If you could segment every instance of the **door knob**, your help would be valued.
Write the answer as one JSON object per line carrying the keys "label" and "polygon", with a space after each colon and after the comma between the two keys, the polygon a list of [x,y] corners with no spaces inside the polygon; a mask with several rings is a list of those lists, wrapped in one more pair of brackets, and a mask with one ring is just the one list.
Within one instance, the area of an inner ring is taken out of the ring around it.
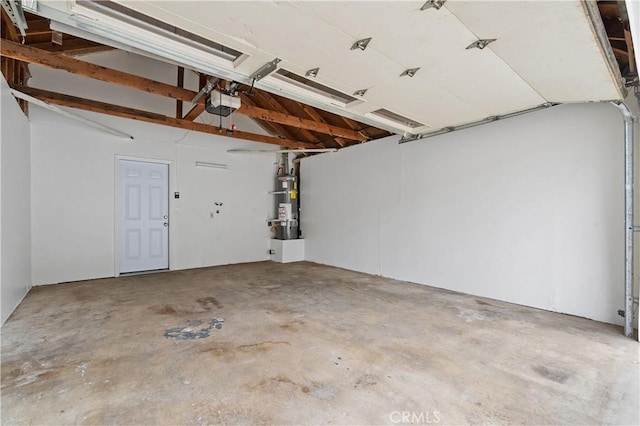
{"label": "door knob", "polygon": [[164,214],[163,219],[167,220],[165,219],[168,219],[168,217],[169,216],[165,215]]}
{"label": "door knob", "polygon": [[163,226],[164,224],[164,227],[168,227],[168,222],[164,222]]}

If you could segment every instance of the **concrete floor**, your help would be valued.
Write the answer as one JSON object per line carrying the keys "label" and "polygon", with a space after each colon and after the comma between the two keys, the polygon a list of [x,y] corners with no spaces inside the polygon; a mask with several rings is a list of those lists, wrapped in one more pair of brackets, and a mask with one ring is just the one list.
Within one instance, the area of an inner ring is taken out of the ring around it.
{"label": "concrete floor", "polygon": [[622,336],[620,328],[588,320],[304,262],[286,265],[266,262],[72,283],[34,288],[2,328],[1,386],[2,424],[413,424],[514,423],[541,424],[638,424],[639,344]]}

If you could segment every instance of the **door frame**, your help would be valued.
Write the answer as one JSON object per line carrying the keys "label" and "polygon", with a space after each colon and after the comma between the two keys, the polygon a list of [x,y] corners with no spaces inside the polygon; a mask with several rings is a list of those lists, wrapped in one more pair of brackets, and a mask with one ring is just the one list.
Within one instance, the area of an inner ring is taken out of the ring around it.
{"label": "door frame", "polygon": [[168,250],[168,270],[172,270],[172,255],[171,244],[173,232],[172,219],[172,197],[170,196],[176,189],[174,188],[175,176],[175,172],[174,161],[154,158],[123,155],[116,154],[114,161],[114,238],[114,277],[120,276],[120,265],[119,261],[120,253],[120,190],[119,186],[120,182],[120,160],[124,160],[148,163],[168,165],[168,199],[169,221]]}

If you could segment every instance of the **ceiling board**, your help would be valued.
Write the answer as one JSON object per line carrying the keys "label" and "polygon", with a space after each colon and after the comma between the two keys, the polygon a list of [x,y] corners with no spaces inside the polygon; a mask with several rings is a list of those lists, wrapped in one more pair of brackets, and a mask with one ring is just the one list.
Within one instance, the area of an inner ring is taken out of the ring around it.
{"label": "ceiling board", "polygon": [[585,7],[579,1],[537,1],[533,2],[487,1],[477,2],[449,1],[445,6],[473,32],[483,37],[498,38],[487,48],[494,52],[541,95],[551,102],[576,102],[618,99],[620,94],[595,37]]}
{"label": "ceiling board", "polygon": [[[426,79],[452,95],[483,111],[485,116],[497,115],[506,111],[514,111],[546,102],[528,84],[494,53],[489,50],[465,49],[469,44],[476,40],[476,36],[454,15],[445,8],[420,11],[421,2],[400,2],[391,4],[387,2],[353,2],[336,4],[332,2],[304,2],[297,5],[356,38],[368,35],[374,37],[367,49],[375,50],[399,65],[401,69],[421,67],[414,79]],[[378,102],[385,104],[392,102],[395,92],[392,84],[384,96],[377,90]],[[387,18],[393,6],[393,19]],[[381,80],[389,80],[391,76],[387,74]],[[361,17],[356,21],[352,20],[354,16]]]}
{"label": "ceiling board", "polygon": [[[450,125],[454,122],[459,123],[485,118],[487,114],[483,111],[478,109],[461,99],[426,80],[406,81],[382,83],[373,89],[371,95],[375,103],[384,104],[386,109],[415,120],[425,125],[424,131],[436,129]],[[390,98],[378,99],[376,95],[379,89],[384,95],[392,91],[397,95]]]}
{"label": "ceiling board", "polygon": [[[312,105],[323,104],[331,111],[342,108],[345,114],[358,114],[366,118],[372,110],[384,108],[425,124],[421,131],[464,123],[535,107],[546,102],[571,102],[620,99],[621,95],[616,78],[610,70],[583,4],[578,0],[525,2],[521,1],[449,1],[440,9],[419,10],[424,1],[396,2],[392,1],[370,2],[343,1],[321,2],[260,1],[250,2],[226,1],[177,1],[130,0],[117,2],[144,14],[245,53],[247,57],[235,64],[234,71],[247,77],[275,56],[283,60],[279,66],[302,76],[310,68],[321,68],[315,81],[350,95],[357,89],[369,89],[361,101],[345,106],[284,83],[270,75],[261,81],[261,87],[299,99],[307,97]],[[497,38],[496,42],[482,50],[465,48],[479,38]],[[354,41],[371,36],[372,40],[365,51],[349,49]],[[421,67],[413,78],[399,76],[406,68]],[[398,132],[408,130],[399,125]],[[52,4],[54,0],[40,0]]]}

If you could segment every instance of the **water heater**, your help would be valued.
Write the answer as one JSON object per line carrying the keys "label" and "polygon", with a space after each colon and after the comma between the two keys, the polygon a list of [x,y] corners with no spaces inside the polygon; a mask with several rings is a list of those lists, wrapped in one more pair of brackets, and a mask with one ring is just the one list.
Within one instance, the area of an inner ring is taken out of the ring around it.
{"label": "water heater", "polygon": [[276,196],[277,219],[276,238],[282,240],[298,239],[298,190],[296,177],[291,175],[278,175],[276,178],[276,191],[273,192]]}

